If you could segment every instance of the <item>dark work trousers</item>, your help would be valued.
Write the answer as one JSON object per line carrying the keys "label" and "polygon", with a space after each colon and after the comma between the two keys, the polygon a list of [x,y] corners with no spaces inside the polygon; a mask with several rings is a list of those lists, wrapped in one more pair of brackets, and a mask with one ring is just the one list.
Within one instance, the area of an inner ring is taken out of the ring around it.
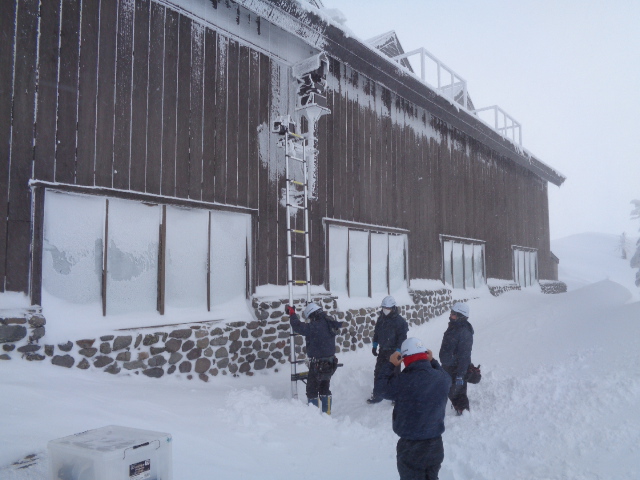
{"label": "dark work trousers", "polygon": [[452,377],[452,384],[448,396],[454,409],[457,411],[469,410],[469,400],[467,394],[467,383],[465,380],[462,386],[456,386],[457,367],[449,367],[443,366],[443,369]]}
{"label": "dark work trousers", "polygon": [[[381,382],[378,378],[380,369],[382,368],[382,366],[389,362],[389,357],[397,350],[380,350],[376,360],[376,364],[374,370],[374,386],[372,396],[372,400],[379,401],[383,400],[382,393],[384,381]],[[394,370],[395,375],[399,374],[401,369],[399,364]]]}
{"label": "dark work trousers", "polygon": [[318,361],[312,358],[309,364],[309,372],[306,387],[306,394],[308,399],[311,399],[326,395],[331,395],[330,386],[330,380],[334,371],[333,362],[326,360]]}
{"label": "dark work trousers", "polygon": [[400,476],[400,480],[437,480],[439,471],[444,458],[444,451],[442,437],[438,437],[424,440],[416,440],[400,439],[397,444],[397,468]]}

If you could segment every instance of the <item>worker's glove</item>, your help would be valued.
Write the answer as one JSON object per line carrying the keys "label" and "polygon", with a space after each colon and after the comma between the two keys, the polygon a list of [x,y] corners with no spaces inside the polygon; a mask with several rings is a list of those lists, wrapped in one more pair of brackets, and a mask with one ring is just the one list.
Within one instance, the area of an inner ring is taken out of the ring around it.
{"label": "worker's glove", "polygon": [[373,346],[375,347],[372,347],[372,354],[377,357],[378,356],[377,347]]}
{"label": "worker's glove", "polygon": [[456,377],[456,379],[455,383],[457,387],[462,387],[464,385],[464,381],[462,377]]}
{"label": "worker's glove", "polygon": [[287,315],[292,316],[296,314],[295,308],[289,305],[286,305],[285,307],[285,311]]}

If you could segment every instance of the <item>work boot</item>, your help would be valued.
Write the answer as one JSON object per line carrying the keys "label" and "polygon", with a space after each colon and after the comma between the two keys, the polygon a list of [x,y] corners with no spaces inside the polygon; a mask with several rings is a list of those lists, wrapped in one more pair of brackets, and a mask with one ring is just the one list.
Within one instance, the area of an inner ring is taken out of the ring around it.
{"label": "work boot", "polygon": [[326,415],[331,415],[331,410],[332,396],[330,395],[320,395],[319,398],[322,408],[322,412],[328,414]]}
{"label": "work boot", "polygon": [[384,399],[380,398],[376,398],[372,396],[366,401],[369,404],[375,404],[379,403]]}
{"label": "work boot", "polygon": [[317,397],[313,398],[308,398],[308,403],[309,405],[313,405],[317,407],[320,407],[320,399]]}

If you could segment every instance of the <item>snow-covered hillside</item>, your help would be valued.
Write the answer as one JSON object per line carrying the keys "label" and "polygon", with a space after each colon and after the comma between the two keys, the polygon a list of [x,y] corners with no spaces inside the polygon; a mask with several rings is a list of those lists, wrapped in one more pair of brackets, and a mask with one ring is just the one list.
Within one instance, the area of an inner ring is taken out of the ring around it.
{"label": "snow-covered hillside", "polygon": [[[444,437],[445,457],[440,476],[441,480],[558,479],[635,479],[640,478],[640,304],[631,269],[615,257],[616,236],[584,234],[556,241],[551,248],[561,259],[560,277],[570,285],[568,294],[544,296],[533,289],[508,293],[497,299],[486,296],[471,302],[471,320],[476,332],[472,361],[482,364],[483,381],[470,387],[471,412],[457,418],[447,411]],[[337,371],[332,382],[334,401],[332,417],[289,397],[288,369],[247,378],[217,378],[208,384],[165,377],[161,379],[114,377],[58,368],[52,365],[15,361],[0,363],[1,394],[0,399],[0,476],[3,480],[48,479],[46,447],[48,440],[111,424],[172,433],[175,480],[246,479],[364,479],[397,478],[395,459],[396,436],[391,429],[391,403],[365,404],[371,390],[374,356],[366,349],[339,357],[345,366]],[[444,315],[409,331],[422,339],[437,353],[448,318]],[[11,465],[34,453],[33,461]]]}

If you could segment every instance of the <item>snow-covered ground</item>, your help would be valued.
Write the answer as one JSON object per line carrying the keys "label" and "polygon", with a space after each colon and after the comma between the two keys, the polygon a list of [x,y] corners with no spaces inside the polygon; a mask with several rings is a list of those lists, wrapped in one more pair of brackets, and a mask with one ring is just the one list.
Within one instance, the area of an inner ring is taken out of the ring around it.
{"label": "snow-covered ground", "polygon": [[[554,479],[640,479],[640,303],[633,270],[615,255],[616,236],[587,234],[554,241],[551,248],[560,258],[560,277],[570,285],[568,294],[544,296],[533,289],[508,293],[496,299],[486,296],[471,302],[471,322],[476,330],[473,361],[482,365],[483,382],[469,387],[471,412],[458,418],[447,412],[444,437],[445,457],[440,476],[441,480]],[[171,433],[173,437],[173,476],[175,480],[244,479],[364,479],[397,478],[395,459],[396,436],[391,429],[391,403],[369,406],[365,402],[371,391],[374,356],[366,349],[339,356],[344,365],[332,379],[333,415],[329,417],[302,402],[290,399],[289,368],[248,378],[217,378],[207,383],[170,378],[118,377],[14,360],[0,363],[0,478],[4,480],[48,479],[46,447],[49,440],[112,424]],[[444,315],[409,331],[422,339],[437,353],[448,318]],[[32,461],[11,465],[34,453]]]}

